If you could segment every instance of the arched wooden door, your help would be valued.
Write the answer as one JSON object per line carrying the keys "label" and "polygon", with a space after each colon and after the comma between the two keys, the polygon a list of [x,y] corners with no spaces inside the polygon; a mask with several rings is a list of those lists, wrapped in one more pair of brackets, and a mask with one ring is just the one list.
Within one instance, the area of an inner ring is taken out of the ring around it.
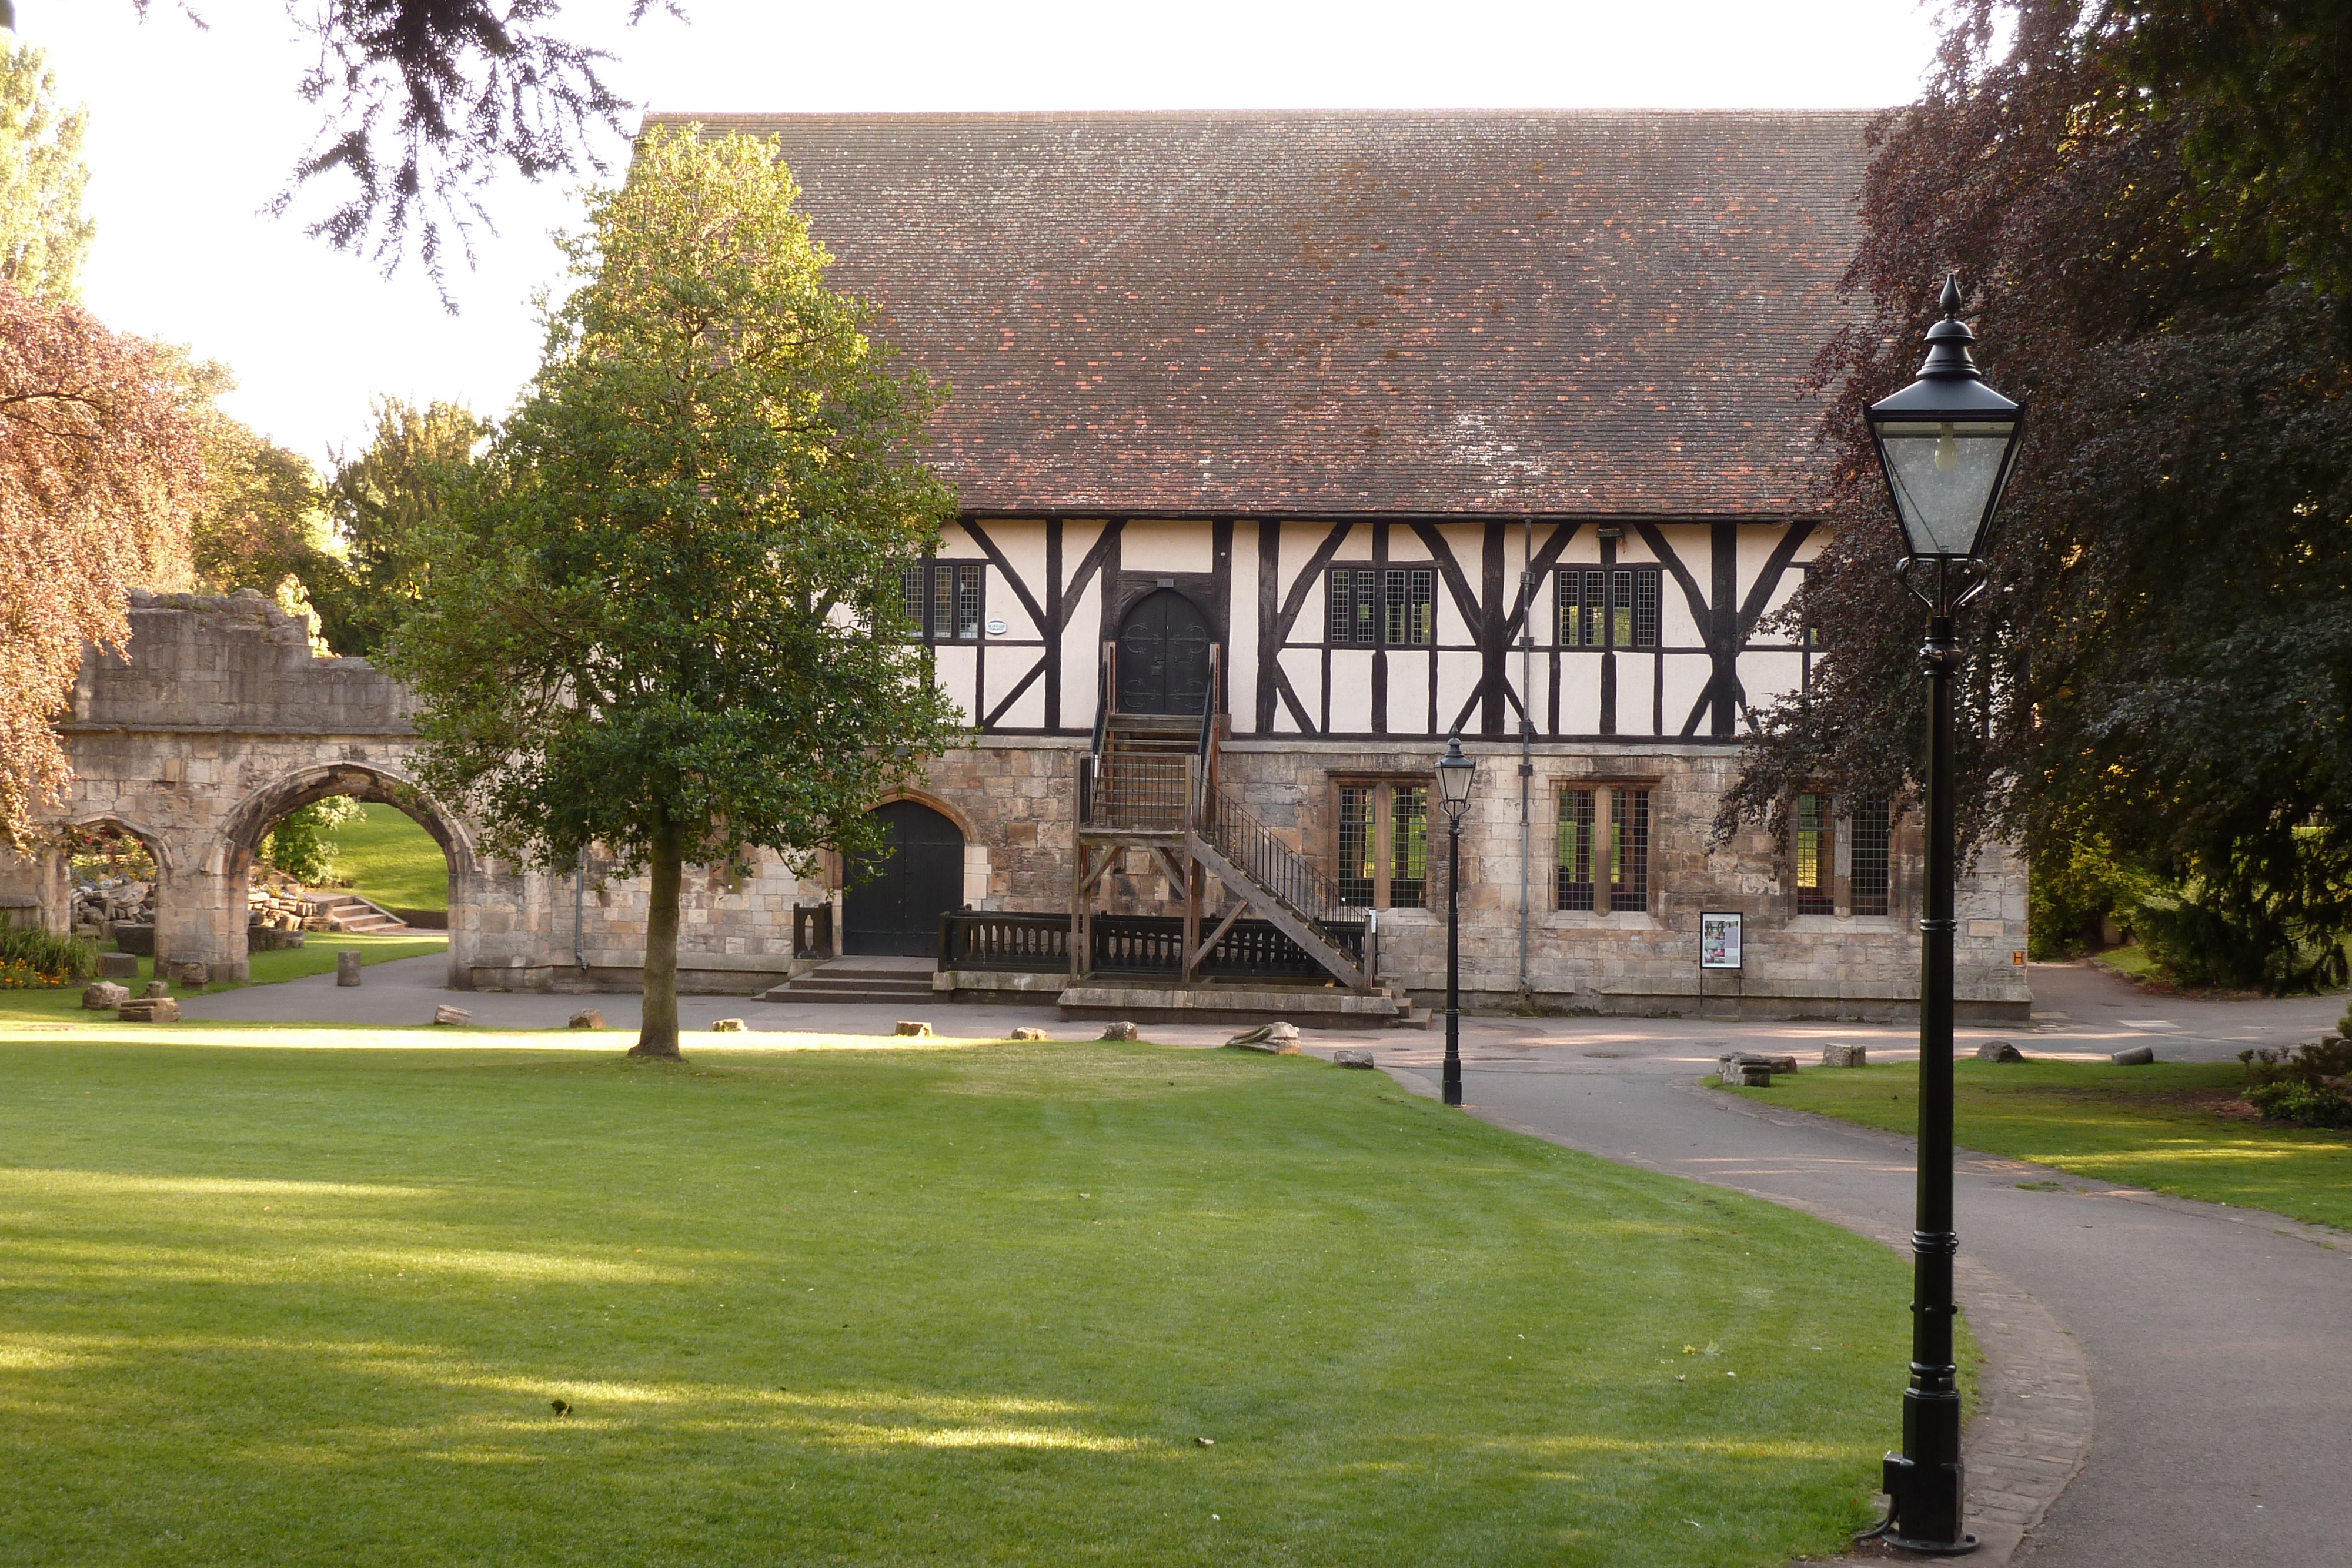
{"label": "arched wooden door", "polygon": [[883,824],[890,846],[870,879],[854,882],[844,895],[844,949],[846,954],[871,956],[936,956],[940,916],[963,904],[963,839],[955,825],[936,810],[912,800],[899,800],[881,806],[871,814]]}
{"label": "arched wooden door", "polygon": [[1200,714],[1207,695],[1212,634],[1205,617],[1192,599],[1172,589],[1160,588],[1143,597],[1126,612],[1118,641],[1117,671],[1118,711],[1146,714]]}

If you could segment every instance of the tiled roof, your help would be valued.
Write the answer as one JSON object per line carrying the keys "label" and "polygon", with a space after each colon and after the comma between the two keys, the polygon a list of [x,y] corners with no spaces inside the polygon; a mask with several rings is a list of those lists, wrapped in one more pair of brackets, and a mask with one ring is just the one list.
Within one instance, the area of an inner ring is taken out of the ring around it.
{"label": "tiled roof", "polygon": [[779,137],[840,286],[880,303],[883,335],[952,384],[954,399],[934,423],[933,455],[973,512],[1676,515],[1776,513],[1797,497],[1818,412],[1797,384],[1842,316],[1833,287],[1854,247],[1867,111],[1802,110],[648,116]]}

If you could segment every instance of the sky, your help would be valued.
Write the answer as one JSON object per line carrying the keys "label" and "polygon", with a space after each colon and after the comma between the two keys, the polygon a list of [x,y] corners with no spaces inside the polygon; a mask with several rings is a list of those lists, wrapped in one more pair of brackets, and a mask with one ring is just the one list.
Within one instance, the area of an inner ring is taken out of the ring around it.
{"label": "sky", "polygon": [[[1405,6],[1364,0],[1195,0],[1182,7],[1031,0],[892,0],[887,5],[799,6],[787,0],[680,0],[687,22],[657,15],[626,26],[627,0],[565,0],[561,30],[614,53],[606,79],[639,108],[665,111],[1026,110],[1341,108],[1833,108],[1885,106],[1912,99],[1932,57],[1934,6],[1911,0],[1457,0]],[[542,338],[532,298],[562,276],[550,232],[579,224],[578,180],[499,180],[486,200],[499,228],[475,235],[476,265],[450,268],[454,317],[413,263],[391,277],[304,235],[315,198],[278,219],[263,213],[320,123],[294,87],[314,57],[280,0],[200,0],[201,31],[169,0],[140,22],[131,0],[15,0],[19,40],[47,49],[63,99],[89,107],[88,209],[99,230],[83,284],[85,303],[115,328],[187,345],[236,374],[229,412],[323,465],[364,445],[376,397],[458,401],[492,416],[506,412],[535,366]],[[595,142],[616,172],[626,157],[622,137]]]}

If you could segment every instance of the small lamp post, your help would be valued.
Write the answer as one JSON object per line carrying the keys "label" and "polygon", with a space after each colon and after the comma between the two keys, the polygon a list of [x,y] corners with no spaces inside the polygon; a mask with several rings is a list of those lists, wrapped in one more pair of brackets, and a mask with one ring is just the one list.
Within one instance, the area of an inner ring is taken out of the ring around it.
{"label": "small lamp post", "polygon": [[1960,1448],[1961,1413],[1953,1352],[1953,1264],[1958,1244],[1953,1221],[1954,839],[1952,682],[1962,657],[1952,630],[1952,613],[1982,592],[1989,582],[1981,555],[2014,465],[2023,425],[2023,409],[1986,385],[1968,350],[1974,335],[1958,319],[1962,298],[1955,274],[1948,276],[1939,303],[1945,317],[1927,332],[1928,354],[1914,383],[1866,409],[1865,418],[1906,538],[1907,558],[1897,570],[1902,581],[1930,611],[1929,631],[1920,654],[1929,685],[1925,907],[1923,916],[1912,1374],[1904,1399],[1902,1451],[1885,1459],[1883,1486],[1890,1500],[1889,1516],[1877,1531],[1893,1544],[1925,1553],[1958,1554],[1977,1545],[1962,1527],[1965,1479]]}
{"label": "small lamp post", "polygon": [[1439,798],[1447,818],[1449,830],[1446,1028],[1443,1082],[1443,1103],[1457,1107],[1463,1103],[1459,1035],[1459,852],[1461,820],[1467,809],[1475,764],[1463,753],[1458,730],[1449,737],[1448,749],[1435,767]]}

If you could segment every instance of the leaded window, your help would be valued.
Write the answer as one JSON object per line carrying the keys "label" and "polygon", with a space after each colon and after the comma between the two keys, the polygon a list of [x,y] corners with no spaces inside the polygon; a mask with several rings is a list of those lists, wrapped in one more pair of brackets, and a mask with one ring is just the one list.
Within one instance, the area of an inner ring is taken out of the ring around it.
{"label": "leaded window", "polygon": [[1849,885],[1852,913],[1856,915],[1884,916],[1890,913],[1891,816],[1889,802],[1882,798],[1855,800],[1851,816]]}
{"label": "leaded window", "polygon": [[1612,789],[1610,805],[1610,908],[1612,912],[1646,912],[1649,902],[1649,846],[1650,791],[1645,789]]}
{"label": "leaded window", "polygon": [[1340,901],[1349,906],[1388,908],[1424,906],[1428,894],[1428,786],[1374,782],[1339,786],[1339,882]]}
{"label": "leaded window", "polygon": [[1595,794],[1591,788],[1572,788],[1560,790],[1557,834],[1556,907],[1561,910],[1591,912],[1595,907],[1594,866]]}
{"label": "leaded window", "polygon": [[1794,866],[1793,871],[1794,907],[1798,915],[1834,915],[1835,907],[1833,879],[1834,830],[1829,796],[1808,793],[1797,797],[1793,841]]}
{"label": "leaded window", "polygon": [[902,570],[902,595],[907,614],[916,626],[919,640],[935,643],[980,641],[983,635],[985,565],[978,562],[933,562]]}
{"label": "leaded window", "polygon": [[1557,642],[1560,646],[1625,649],[1659,647],[1661,570],[1653,566],[1612,568],[1564,567],[1556,571]]}
{"label": "leaded window", "polygon": [[1366,566],[1336,567],[1329,572],[1328,592],[1328,641],[1334,645],[1431,646],[1434,643],[1435,572],[1433,568],[1376,568]]}

